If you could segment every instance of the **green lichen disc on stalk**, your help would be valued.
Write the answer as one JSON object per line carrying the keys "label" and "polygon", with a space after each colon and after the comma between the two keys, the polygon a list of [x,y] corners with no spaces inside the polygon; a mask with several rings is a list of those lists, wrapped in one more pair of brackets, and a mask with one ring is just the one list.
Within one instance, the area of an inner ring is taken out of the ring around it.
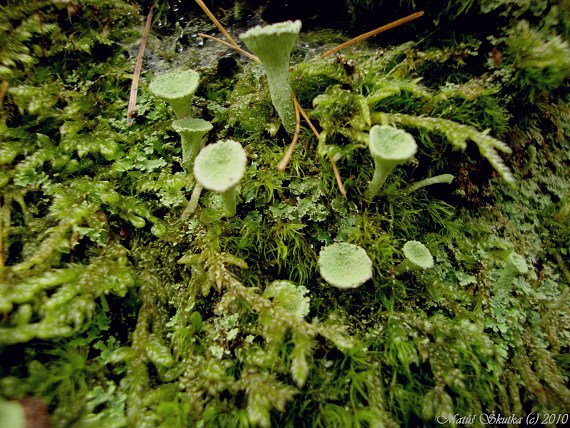
{"label": "green lichen disc on stalk", "polygon": [[191,115],[192,102],[192,98],[198,87],[200,74],[193,70],[187,70],[183,71],[177,71],[161,75],[153,79],[149,86],[149,90],[157,97],[170,104],[178,118],[180,119]]}
{"label": "green lichen disc on stalk", "polygon": [[331,285],[341,289],[354,288],[358,287],[363,284],[372,277],[372,262],[364,249],[356,245],[347,243],[335,243],[322,249],[319,255],[318,263],[321,276]]}
{"label": "green lichen disc on stalk", "polygon": [[247,155],[241,144],[232,140],[226,140],[209,145],[202,149],[196,158],[194,164],[194,174],[196,179],[200,185],[207,189],[220,193],[223,205],[224,215],[228,217],[235,215],[238,196],[237,186],[244,175],[247,162]]}
{"label": "green lichen disc on stalk", "polygon": [[370,129],[369,144],[370,152],[374,160],[375,168],[373,177],[369,184],[366,194],[367,198],[371,199],[376,196],[391,171],[398,165],[406,162],[414,156],[417,150],[417,145],[413,137],[405,131],[391,126],[385,126],[375,125]]}
{"label": "green lichen disc on stalk", "polygon": [[290,58],[290,54],[297,39],[301,28],[301,20],[278,23],[264,27],[256,26],[239,37],[245,44],[260,60],[265,70],[268,81],[272,102],[287,132],[293,134],[296,122],[290,84],[288,78]]}
{"label": "green lichen disc on stalk", "polygon": [[189,117],[184,117],[186,118],[176,120],[172,122],[172,127],[181,137],[182,141],[183,167],[186,173],[191,173],[193,163],[201,147],[202,138],[214,127],[211,123],[202,119],[198,119]]}

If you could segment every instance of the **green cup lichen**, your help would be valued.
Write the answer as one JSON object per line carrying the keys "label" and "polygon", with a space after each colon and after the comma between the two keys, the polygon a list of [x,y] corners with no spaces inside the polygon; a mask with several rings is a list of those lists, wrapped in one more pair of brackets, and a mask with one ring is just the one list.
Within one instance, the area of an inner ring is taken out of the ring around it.
{"label": "green cup lichen", "polygon": [[222,207],[224,216],[231,217],[236,214],[237,201],[239,194],[237,187],[244,175],[247,161],[247,155],[241,144],[232,140],[225,140],[207,146],[202,149],[196,158],[194,164],[194,174],[197,181],[203,188],[217,192],[222,196]]}
{"label": "green cup lichen", "polygon": [[173,128],[181,137],[183,158],[183,167],[186,173],[190,173],[195,159],[200,150],[203,137],[214,127],[211,123],[202,119],[197,119],[189,117],[175,120],[171,123]]}
{"label": "green cup lichen", "polygon": [[260,60],[265,70],[268,81],[271,98],[274,106],[285,129],[289,133],[293,133],[296,124],[291,88],[288,78],[291,52],[301,30],[301,20],[277,23],[264,27],[258,26],[252,28],[239,37],[245,44]]}
{"label": "green cup lichen", "polygon": [[335,243],[322,249],[319,255],[318,264],[321,275],[326,282],[335,287],[342,289],[355,288],[360,286],[372,278],[372,262],[363,248],[354,244],[344,243]]}
{"label": "green cup lichen", "polygon": [[375,125],[370,129],[369,136],[369,149],[374,161],[375,168],[373,177],[365,194],[367,199],[372,199],[376,196],[392,170],[397,166],[410,160],[415,154],[417,150],[417,145],[413,137],[405,131],[391,126]]}
{"label": "green cup lichen", "polygon": [[403,247],[403,251],[405,258],[395,269],[396,275],[409,271],[430,269],[434,264],[433,256],[432,255],[425,245],[418,241],[407,241]]}
{"label": "green cup lichen", "polygon": [[155,77],[149,85],[149,90],[157,97],[168,103],[173,109],[178,119],[191,116],[192,108],[192,99],[198,87],[200,75],[195,71],[190,69],[188,70],[171,72]]}
{"label": "green cup lichen", "polygon": [[24,408],[20,402],[16,401],[0,401],[0,426],[4,427],[17,428],[24,428],[29,425],[26,422],[26,413]]}

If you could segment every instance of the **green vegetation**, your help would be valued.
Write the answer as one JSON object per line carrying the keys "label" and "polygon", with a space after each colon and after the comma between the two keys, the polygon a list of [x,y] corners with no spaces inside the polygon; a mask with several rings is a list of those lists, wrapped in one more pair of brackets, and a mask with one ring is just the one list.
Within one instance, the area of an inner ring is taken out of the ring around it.
{"label": "green vegetation", "polygon": [[428,249],[420,241],[407,241],[404,245],[402,249],[405,258],[396,268],[396,273],[400,274],[404,272],[418,270],[428,269],[432,268],[434,264],[433,257]]}
{"label": "green vegetation", "polygon": [[[475,0],[442,3],[419,21],[322,59],[319,55],[344,39],[341,29],[304,31],[293,49],[288,79],[301,105],[320,133],[317,139],[303,120],[297,146],[285,172],[276,169],[290,140],[273,108],[267,78],[258,65],[195,33],[217,31],[195,6],[181,20],[172,17],[175,2],[157,2],[137,101],[138,117],[127,127],[127,102],[146,2],[99,0],[13,2],[0,6],[0,405],[0,420],[23,426],[22,411],[30,417],[30,402],[45,403],[53,427],[438,426],[438,418],[490,414],[523,418],[530,414],[565,414],[569,408],[570,291],[570,24],[567,1]],[[176,69],[195,70],[202,76],[189,107],[195,119],[211,123],[206,148],[230,140],[244,149],[247,160],[238,162],[245,170],[230,207],[190,170],[170,106],[150,93],[149,82]],[[392,169],[373,201],[365,196],[375,165],[368,149],[370,130],[386,127],[410,135],[418,146],[413,160]],[[337,289],[321,278],[319,254],[339,246],[364,252],[365,275],[357,288]],[[347,31],[379,7],[397,19],[418,2],[349,1]],[[224,2],[217,13],[232,34],[242,34],[250,2]],[[430,251],[423,269],[407,269],[411,241]],[[329,158],[335,161],[348,194],[341,196]]]}
{"label": "green vegetation", "polygon": [[192,103],[193,97],[198,87],[200,75],[193,70],[183,70],[164,74],[157,77],[149,84],[149,91],[157,97],[170,104],[176,115],[179,120],[188,117],[192,116]]}
{"label": "green vegetation", "polygon": [[190,174],[193,169],[194,161],[201,149],[203,140],[206,134],[213,129],[213,125],[209,122],[202,119],[196,119],[189,117],[184,117],[186,118],[174,120],[172,123],[172,127],[181,137],[183,159],[182,164],[184,171]]}

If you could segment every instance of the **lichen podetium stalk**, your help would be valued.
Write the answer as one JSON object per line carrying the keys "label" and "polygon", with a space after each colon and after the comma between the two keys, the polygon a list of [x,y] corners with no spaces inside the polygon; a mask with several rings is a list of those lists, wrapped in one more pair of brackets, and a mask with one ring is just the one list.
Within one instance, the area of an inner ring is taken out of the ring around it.
{"label": "lichen podetium stalk", "polygon": [[379,193],[380,189],[383,185],[387,178],[390,174],[393,168],[394,167],[387,167],[383,164],[375,159],[374,158],[374,163],[375,167],[372,179],[369,183],[365,195],[367,199],[372,199]]}
{"label": "lichen podetium stalk", "polygon": [[197,119],[189,117],[175,120],[171,123],[173,128],[181,137],[183,160],[183,169],[187,174],[191,174],[194,161],[200,150],[202,144],[202,140],[207,133],[213,129],[213,125],[209,122],[202,119]]}
{"label": "lichen podetium stalk", "polygon": [[232,217],[236,215],[237,211],[237,205],[239,197],[239,192],[237,186],[233,186],[226,191],[220,193],[222,203],[222,207],[225,217]]}
{"label": "lichen podetium stalk", "polygon": [[404,163],[413,157],[417,150],[417,145],[411,135],[405,131],[389,126],[374,125],[370,130],[369,135],[369,149],[374,161],[375,167],[374,173],[372,178],[365,193],[366,198],[370,200],[375,197],[391,172],[398,165]]}
{"label": "lichen podetium stalk", "polygon": [[266,73],[272,102],[286,131],[290,134],[294,132],[296,122],[291,87],[288,78],[291,52],[301,30],[301,20],[278,23],[263,27],[257,26],[240,35],[240,38],[245,44],[260,60]]}

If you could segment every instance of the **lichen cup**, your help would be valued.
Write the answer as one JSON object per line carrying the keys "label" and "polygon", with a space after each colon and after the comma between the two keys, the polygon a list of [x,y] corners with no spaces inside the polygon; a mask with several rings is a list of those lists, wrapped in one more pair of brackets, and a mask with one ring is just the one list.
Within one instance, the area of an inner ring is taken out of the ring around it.
{"label": "lichen cup", "polygon": [[172,121],[172,128],[181,136],[183,160],[183,168],[188,175],[192,170],[194,161],[201,148],[202,140],[207,133],[212,130],[213,126],[210,122],[202,119],[188,117],[183,118]]}
{"label": "lichen cup", "polygon": [[202,187],[209,190],[217,192],[221,195],[222,201],[222,216],[231,217],[236,214],[238,196],[239,198],[238,184],[244,176],[247,162],[247,155],[240,143],[232,140],[227,140],[208,145],[201,150],[195,160],[193,169],[195,178]]}
{"label": "lichen cup", "polygon": [[417,151],[417,145],[412,135],[403,130],[391,126],[375,125],[370,129],[369,136],[369,149],[374,161],[375,168],[373,177],[368,186],[365,197],[370,200],[375,197],[391,172],[396,166],[409,161],[414,156]]}
{"label": "lichen cup", "polygon": [[259,58],[267,76],[271,98],[273,104],[286,131],[290,134],[294,132],[296,123],[291,88],[288,78],[291,52],[295,43],[298,38],[301,27],[301,20],[278,23],[266,26],[257,26],[252,28],[239,37],[251,51]]}
{"label": "lichen cup", "polygon": [[158,98],[168,103],[173,109],[177,118],[180,119],[191,115],[192,109],[192,99],[198,87],[200,75],[195,71],[190,69],[186,70],[176,71],[157,76],[151,82],[148,89]]}

